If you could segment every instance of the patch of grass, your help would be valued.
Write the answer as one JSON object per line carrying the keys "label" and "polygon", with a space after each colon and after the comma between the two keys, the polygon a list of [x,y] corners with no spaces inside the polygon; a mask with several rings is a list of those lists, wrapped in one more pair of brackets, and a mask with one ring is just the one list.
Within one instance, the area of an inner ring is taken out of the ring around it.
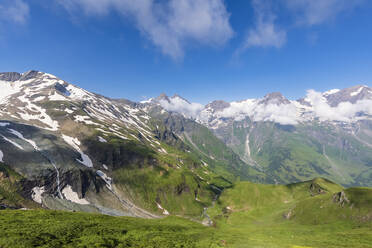
{"label": "patch of grass", "polygon": [[35,210],[28,211],[0,211],[0,247],[8,248],[35,247],[115,247],[155,248],[164,247],[174,248],[209,247],[212,240],[212,230],[204,227],[202,225],[176,217],[154,220],[148,220],[136,218],[118,217],[81,213],[74,213],[57,211]]}

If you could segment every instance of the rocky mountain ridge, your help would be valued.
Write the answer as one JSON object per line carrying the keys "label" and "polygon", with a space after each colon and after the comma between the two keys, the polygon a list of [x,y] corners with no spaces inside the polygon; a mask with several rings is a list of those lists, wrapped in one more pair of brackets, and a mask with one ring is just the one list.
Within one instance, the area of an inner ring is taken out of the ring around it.
{"label": "rocky mountain ridge", "polygon": [[148,114],[144,105],[126,100],[111,99],[89,92],[49,74],[36,71],[31,71],[24,73],[0,73],[0,138],[1,164],[18,175],[20,179],[19,193],[26,199],[32,200],[44,207],[55,209],[74,210],[107,213],[114,215],[125,215],[154,218],[171,213],[192,216],[198,216],[213,199],[219,183],[213,168],[215,160],[209,157],[210,166],[198,158],[199,153],[195,151],[162,123]]}

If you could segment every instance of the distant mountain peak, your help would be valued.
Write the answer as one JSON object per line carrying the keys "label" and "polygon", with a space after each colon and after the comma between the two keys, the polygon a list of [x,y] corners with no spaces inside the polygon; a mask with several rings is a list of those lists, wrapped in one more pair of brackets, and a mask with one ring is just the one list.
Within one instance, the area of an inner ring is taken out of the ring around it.
{"label": "distant mountain peak", "polygon": [[189,104],[191,104],[188,100],[184,98],[177,94],[175,94],[170,98],[173,99],[177,99],[177,98],[182,100],[188,103]]}
{"label": "distant mountain peak", "polygon": [[206,105],[206,108],[210,108],[211,109],[215,112],[221,111],[226,108],[230,106],[230,103],[226,102],[222,100],[216,100]]}
{"label": "distant mountain peak", "polygon": [[19,77],[19,81],[24,81],[35,78],[44,74],[46,73],[44,73],[39,71],[33,70],[29,70],[31,71],[28,71],[24,73],[22,73],[20,79]]}
{"label": "distant mountain peak", "polygon": [[260,102],[260,104],[266,104],[264,105],[270,104],[274,104],[278,105],[283,104],[290,104],[290,101],[283,96],[280,92],[273,92],[264,96],[264,97]]}
{"label": "distant mountain peak", "polygon": [[372,89],[365,85],[357,85],[352,87],[343,89],[338,91],[331,94],[323,94],[326,98],[328,102],[332,107],[336,106],[340,103],[342,102],[346,102],[355,103],[360,100],[372,100]]}
{"label": "distant mountain peak", "polygon": [[160,102],[158,101],[164,100],[168,102],[170,102],[169,98],[165,93],[161,93],[158,97],[155,98],[155,101]]}

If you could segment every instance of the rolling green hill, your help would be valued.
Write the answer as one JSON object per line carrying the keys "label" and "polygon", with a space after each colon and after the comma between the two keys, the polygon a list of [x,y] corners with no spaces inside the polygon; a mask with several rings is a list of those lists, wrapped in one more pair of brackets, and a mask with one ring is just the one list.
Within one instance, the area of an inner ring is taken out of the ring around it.
{"label": "rolling green hill", "polygon": [[217,231],[217,237],[232,247],[337,247],[372,247],[372,206],[371,202],[372,196],[372,188],[352,188],[346,189],[325,179],[318,178],[307,182],[285,185],[263,185],[246,182],[241,182],[224,191],[214,207],[207,211],[214,221]]}

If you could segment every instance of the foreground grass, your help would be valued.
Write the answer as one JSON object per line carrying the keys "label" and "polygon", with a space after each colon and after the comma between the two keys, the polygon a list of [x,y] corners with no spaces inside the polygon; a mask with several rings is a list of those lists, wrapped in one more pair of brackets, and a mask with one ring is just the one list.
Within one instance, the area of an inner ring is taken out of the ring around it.
{"label": "foreground grass", "polygon": [[266,216],[267,208],[261,211],[245,212],[234,213],[224,220],[219,220],[217,227],[205,227],[199,224],[177,217],[170,217],[163,219],[151,220],[123,217],[113,217],[94,214],[78,213],[44,210],[14,211],[0,211],[0,247],[90,247],[155,247],[174,247],[178,248],[199,247],[220,247],[293,248],[320,247],[329,248],[344,247],[367,248],[372,247],[372,227],[369,223],[359,224],[342,221],[327,224],[305,225],[285,220],[275,220],[275,213]]}
{"label": "foreground grass", "polygon": [[171,248],[176,247],[210,247],[210,243],[212,239],[212,229],[209,229],[199,224],[179,218],[173,217],[157,220],[148,220],[136,218],[120,217],[114,217],[92,214],[42,210],[31,210],[29,211],[0,211],[0,247],[93,247],[142,247],[167,247]]}

